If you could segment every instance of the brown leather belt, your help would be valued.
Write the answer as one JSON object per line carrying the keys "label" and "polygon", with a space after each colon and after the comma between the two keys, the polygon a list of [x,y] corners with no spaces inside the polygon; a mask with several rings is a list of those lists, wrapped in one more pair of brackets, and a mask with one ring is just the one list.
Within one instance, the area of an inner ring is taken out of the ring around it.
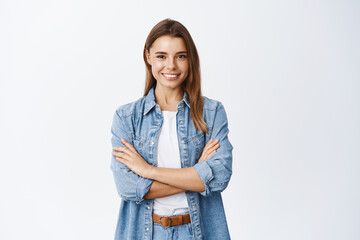
{"label": "brown leather belt", "polygon": [[152,216],[153,222],[160,223],[163,227],[167,228],[171,226],[181,225],[184,224],[189,223],[191,222],[190,215],[190,214],[181,215],[173,216],[167,217],[169,216],[161,216],[154,214],[152,214]]}

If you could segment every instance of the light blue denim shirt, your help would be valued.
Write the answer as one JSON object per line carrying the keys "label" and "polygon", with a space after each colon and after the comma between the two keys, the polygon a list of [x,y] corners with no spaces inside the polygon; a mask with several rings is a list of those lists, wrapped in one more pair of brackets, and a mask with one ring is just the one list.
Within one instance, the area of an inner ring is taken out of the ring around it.
{"label": "light blue denim shirt", "polygon": [[[205,134],[195,128],[190,113],[190,106],[187,94],[185,92],[183,99],[178,103],[176,117],[178,138],[181,162],[181,167],[185,168],[193,166],[204,183],[206,188],[203,192],[186,191],[189,208],[194,239],[217,240],[226,240],[230,239],[221,193],[227,186],[232,174],[232,153],[233,147],[228,138],[228,124],[226,112],[221,102],[204,97],[204,120],[208,127],[209,132]],[[112,135],[112,147],[119,146],[124,146],[121,142],[121,138],[125,139],[136,148],[137,152],[151,165],[157,166],[157,147],[158,139],[163,120],[162,112],[154,97],[155,84],[150,90],[147,95],[133,102],[118,107],[114,115],[111,131]],[[115,156],[112,156],[111,165],[117,191],[121,199],[121,203],[115,235],[115,240],[148,240],[152,239],[152,216],[153,200],[148,200],[143,198],[148,191],[153,181],[139,176],[133,172],[125,165],[116,160]],[[197,162],[205,145],[210,138],[219,139],[220,148],[206,161]]]}

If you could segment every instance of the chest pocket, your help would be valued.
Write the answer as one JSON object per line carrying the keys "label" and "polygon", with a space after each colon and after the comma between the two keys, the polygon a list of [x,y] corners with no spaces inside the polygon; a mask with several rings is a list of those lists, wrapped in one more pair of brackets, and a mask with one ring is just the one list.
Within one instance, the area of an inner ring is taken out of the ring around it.
{"label": "chest pocket", "polygon": [[136,136],[133,141],[134,141],[134,145],[133,145],[138,153],[150,164],[153,165],[154,163],[152,162],[153,156],[153,148],[148,140],[146,140],[140,137]]}

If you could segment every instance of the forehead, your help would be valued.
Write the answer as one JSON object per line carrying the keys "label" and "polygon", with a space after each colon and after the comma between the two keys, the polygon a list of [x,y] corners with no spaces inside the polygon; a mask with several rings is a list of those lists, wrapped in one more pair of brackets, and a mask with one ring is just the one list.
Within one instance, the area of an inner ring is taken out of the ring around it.
{"label": "forehead", "polygon": [[186,47],[184,39],[180,37],[162,36],[155,40],[150,49],[155,51],[170,52],[168,53],[174,52],[185,51],[187,50]]}

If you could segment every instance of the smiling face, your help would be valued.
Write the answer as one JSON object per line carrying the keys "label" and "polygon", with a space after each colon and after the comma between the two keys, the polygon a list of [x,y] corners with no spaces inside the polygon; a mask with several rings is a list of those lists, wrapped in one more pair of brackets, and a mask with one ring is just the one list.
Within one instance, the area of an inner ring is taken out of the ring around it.
{"label": "smiling face", "polygon": [[174,89],[181,88],[181,85],[188,75],[189,69],[189,65],[187,51],[186,46],[184,41],[182,37],[161,36],[155,40],[151,47],[149,52],[146,51],[147,61],[151,66],[152,74],[157,81],[157,86]]}

